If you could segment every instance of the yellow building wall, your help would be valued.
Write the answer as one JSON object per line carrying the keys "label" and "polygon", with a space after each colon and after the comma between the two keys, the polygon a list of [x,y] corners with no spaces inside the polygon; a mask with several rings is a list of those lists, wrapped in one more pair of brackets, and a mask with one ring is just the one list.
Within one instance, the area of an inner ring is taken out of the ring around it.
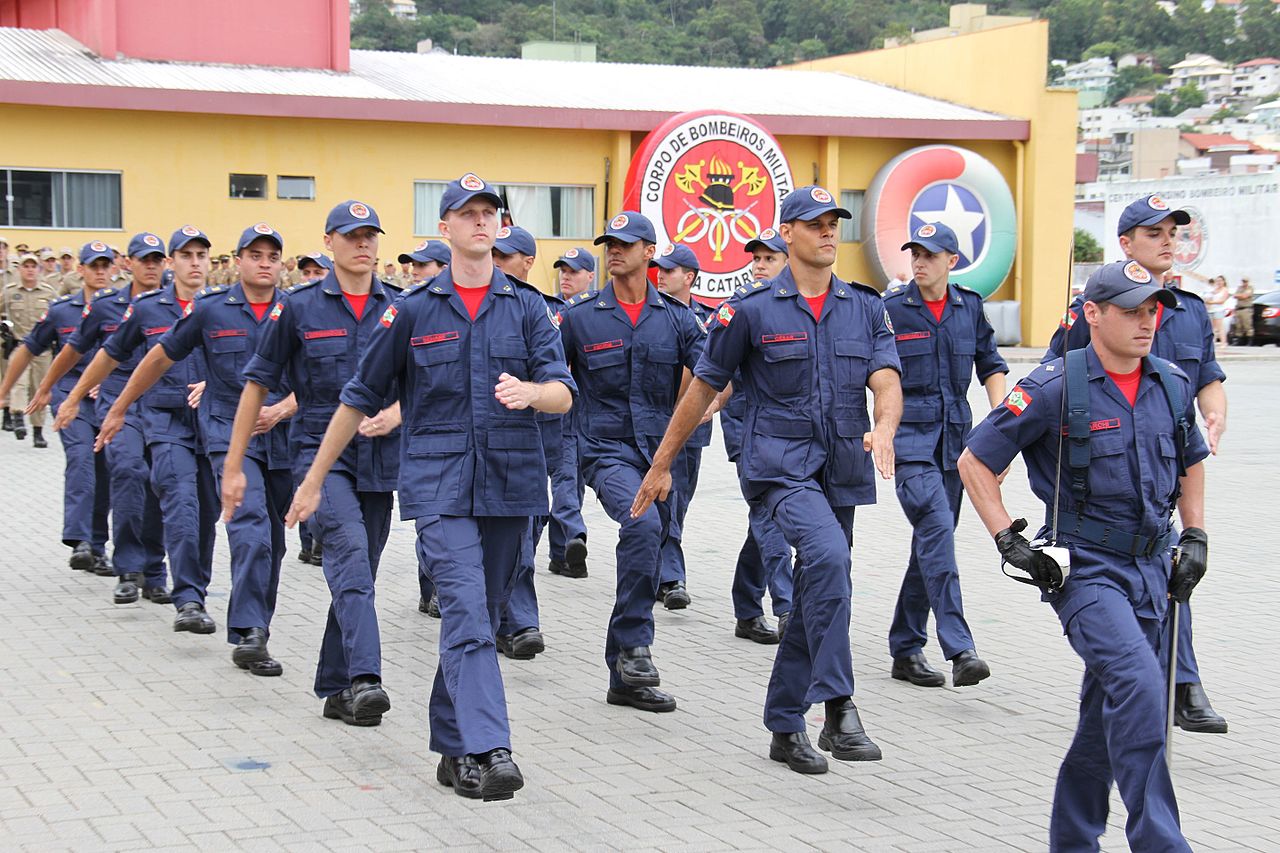
{"label": "yellow building wall", "polygon": [[[611,188],[619,200],[628,162],[618,163],[613,132],[545,129],[511,129],[348,121],[308,122],[304,120],[233,116],[88,110],[0,105],[0,127],[33,129],[30,133],[7,133],[0,167],[121,170],[123,230],[114,232],[49,229],[0,229],[10,244],[77,248],[97,238],[123,249],[132,234],[149,229],[166,238],[182,224],[192,223],[210,235],[216,253],[231,253],[242,230],[259,221],[269,221],[285,238],[287,255],[323,250],[323,222],[332,205],[353,197],[374,206],[386,232],[379,247],[383,262],[413,248],[423,237],[413,234],[413,180],[452,180],[469,170],[492,182],[581,184],[595,187],[597,225],[605,213],[597,206],[604,197],[605,157],[614,156]],[[565,250],[591,240],[539,240],[539,257],[530,278],[548,291],[556,279],[552,263]],[[229,199],[229,173],[268,174],[268,199]],[[276,175],[315,176],[317,198],[313,201],[275,199]]]}
{"label": "yellow building wall", "polygon": [[[796,68],[841,72],[937,98],[1030,121],[1030,136],[1022,150],[1021,187],[1018,180],[1018,143],[957,143],[986,156],[1001,170],[1013,190],[1020,218],[1019,246],[1011,279],[994,297],[1018,299],[1021,303],[1024,344],[1045,345],[1065,308],[1073,233],[1074,157],[1077,118],[1075,92],[1046,90],[1045,77],[1048,61],[1048,24],[1042,20],[957,37],[800,63]],[[845,246],[840,257],[856,266],[857,248]],[[841,174],[842,188],[853,189],[848,178]],[[842,168],[849,168],[848,158],[841,158]]]}

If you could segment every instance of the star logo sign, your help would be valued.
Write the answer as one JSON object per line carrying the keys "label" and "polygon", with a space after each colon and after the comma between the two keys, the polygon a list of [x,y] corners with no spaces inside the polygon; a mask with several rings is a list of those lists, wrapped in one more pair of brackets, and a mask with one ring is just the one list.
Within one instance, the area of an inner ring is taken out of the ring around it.
{"label": "star logo sign", "polygon": [[956,234],[960,257],[954,270],[959,271],[977,263],[985,252],[988,237],[987,216],[984,205],[979,197],[965,186],[953,183],[939,183],[928,187],[919,194],[912,206],[910,218],[919,222],[922,228],[936,221],[946,225]]}

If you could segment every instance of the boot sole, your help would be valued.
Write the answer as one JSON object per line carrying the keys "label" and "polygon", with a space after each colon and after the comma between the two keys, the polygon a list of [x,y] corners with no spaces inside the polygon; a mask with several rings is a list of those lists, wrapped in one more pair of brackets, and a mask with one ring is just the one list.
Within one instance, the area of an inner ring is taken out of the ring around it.
{"label": "boot sole", "polygon": [[818,775],[827,773],[829,768],[826,763],[809,765],[794,763],[788,759],[785,753],[772,747],[771,746],[769,755],[770,759],[777,762],[786,764],[793,772],[808,775]]}
{"label": "boot sole", "polygon": [[352,705],[352,716],[356,721],[371,719],[375,717],[380,719],[383,714],[391,710],[391,702],[384,692],[381,696],[375,695],[368,698],[358,706],[353,698]]}
{"label": "boot sole", "polygon": [[442,767],[438,765],[437,770],[437,780],[439,784],[452,789],[459,796],[470,799],[482,799],[482,792],[479,790],[470,790],[464,789],[456,785],[451,775]]}
{"label": "boot sole", "polygon": [[380,725],[381,721],[381,715],[375,717],[358,719],[353,716],[344,715],[337,711],[332,710],[326,706],[322,712],[322,716],[327,719],[339,720],[347,725],[359,727],[372,727]]}
{"label": "boot sole", "polygon": [[173,628],[174,632],[185,632],[202,635],[206,635],[215,633],[217,629],[216,624],[208,623],[185,624],[175,621]]}
{"label": "boot sole", "polygon": [[[946,679],[941,673],[938,673],[936,678],[930,678],[929,680],[915,679],[906,674],[895,671],[891,671],[891,676],[894,680],[905,681],[917,686],[926,687],[941,687],[945,685]],[[956,686],[965,686],[957,683]]]}
{"label": "boot sole", "polygon": [[985,665],[978,667],[971,667],[970,671],[963,673],[962,677],[956,677],[953,673],[953,686],[957,687],[974,686],[991,675],[989,667]]}
{"label": "boot sole", "polygon": [[135,593],[133,596],[124,596],[113,594],[113,602],[117,605],[122,605],[135,603],[139,601],[140,595]]}
{"label": "boot sole", "polygon": [[69,559],[69,565],[71,569],[79,571],[88,571],[92,569],[94,564],[94,557],[92,554],[86,555],[73,555]]}
{"label": "boot sole", "polygon": [[587,570],[586,560],[588,552],[585,542],[575,539],[566,544],[565,561],[568,567],[565,576],[577,578],[587,577]]}
{"label": "boot sole", "polygon": [[818,747],[824,751],[828,752],[835,758],[842,761],[877,761],[882,759],[882,753],[879,747],[873,743],[847,750],[838,750],[834,749],[828,736],[825,731],[819,735]]}
{"label": "boot sole", "polygon": [[774,645],[780,643],[780,636],[775,633],[771,635],[759,635],[740,629],[735,629],[735,637],[749,640],[756,643],[764,645]]}
{"label": "boot sole", "polygon": [[669,610],[679,610],[686,609],[692,601],[688,596],[671,598],[671,596],[666,596],[663,601],[664,607]]}
{"label": "boot sole", "polygon": [[1175,724],[1184,731],[1196,733],[1205,733],[1224,734],[1228,733],[1228,727],[1225,722],[1219,723],[1202,724],[1192,723],[1176,715],[1175,716]]}

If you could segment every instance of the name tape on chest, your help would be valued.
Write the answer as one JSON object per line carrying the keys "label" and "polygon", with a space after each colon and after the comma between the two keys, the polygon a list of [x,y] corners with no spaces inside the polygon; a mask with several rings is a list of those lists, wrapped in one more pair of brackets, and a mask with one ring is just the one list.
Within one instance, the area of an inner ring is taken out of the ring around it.
{"label": "name tape on chest", "polygon": [[303,336],[305,340],[311,340],[332,338],[347,337],[349,332],[346,329],[341,328],[335,329],[312,330],[304,332]]}
{"label": "name tape on chest", "polygon": [[431,345],[449,341],[455,341],[460,339],[459,331],[449,331],[410,338],[411,346],[418,347]]}
{"label": "name tape on chest", "polygon": [[624,342],[620,339],[616,339],[610,341],[588,344],[583,345],[584,353],[591,353],[610,350],[624,347]]}
{"label": "name tape on chest", "polygon": [[791,333],[782,333],[761,335],[761,344],[769,344],[793,342],[808,341],[808,336],[807,332],[795,332]]}

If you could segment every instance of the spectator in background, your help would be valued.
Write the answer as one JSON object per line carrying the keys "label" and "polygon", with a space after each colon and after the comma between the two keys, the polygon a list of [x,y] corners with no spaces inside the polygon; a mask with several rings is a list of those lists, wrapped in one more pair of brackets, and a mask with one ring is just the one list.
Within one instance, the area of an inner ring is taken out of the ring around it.
{"label": "spectator in background", "polygon": [[1230,297],[1225,277],[1220,275],[1211,280],[1210,290],[1204,300],[1208,309],[1215,341],[1219,345],[1225,344],[1225,303]]}
{"label": "spectator in background", "polygon": [[1252,345],[1253,331],[1253,309],[1255,293],[1248,278],[1242,278],[1239,286],[1234,295],[1235,299],[1235,304],[1232,317],[1232,327],[1235,331],[1235,336],[1242,345],[1248,346]]}

